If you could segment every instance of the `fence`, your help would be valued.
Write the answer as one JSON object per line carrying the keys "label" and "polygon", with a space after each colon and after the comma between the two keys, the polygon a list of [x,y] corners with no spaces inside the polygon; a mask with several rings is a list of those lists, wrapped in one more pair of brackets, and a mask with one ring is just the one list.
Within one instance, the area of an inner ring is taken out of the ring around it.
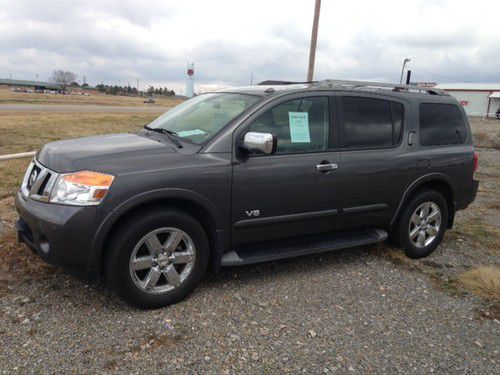
{"label": "fence", "polygon": [[0,155],[0,161],[10,160],[14,159],[23,158],[32,157],[37,153],[33,151],[34,152],[26,152],[14,154]]}

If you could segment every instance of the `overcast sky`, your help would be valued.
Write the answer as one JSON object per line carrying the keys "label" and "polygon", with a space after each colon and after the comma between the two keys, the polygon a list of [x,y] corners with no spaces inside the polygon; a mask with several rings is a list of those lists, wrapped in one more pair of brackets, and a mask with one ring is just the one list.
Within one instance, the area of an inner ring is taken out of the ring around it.
{"label": "overcast sky", "polygon": [[[74,71],[81,82],[84,75],[90,84],[105,83],[135,85],[138,78],[142,89],[149,84],[159,84],[184,91],[186,63],[192,61],[196,67],[196,91],[203,91],[219,87],[249,84],[252,71],[255,82],[267,79],[304,80],[306,75],[314,0],[249,0],[172,1],[164,0],[0,0],[0,78],[36,79],[47,80],[53,69],[59,68]],[[500,0],[402,0],[396,1],[322,0],[315,78],[355,79],[398,81],[404,57],[412,58],[410,65],[415,81],[461,82],[500,81]]]}

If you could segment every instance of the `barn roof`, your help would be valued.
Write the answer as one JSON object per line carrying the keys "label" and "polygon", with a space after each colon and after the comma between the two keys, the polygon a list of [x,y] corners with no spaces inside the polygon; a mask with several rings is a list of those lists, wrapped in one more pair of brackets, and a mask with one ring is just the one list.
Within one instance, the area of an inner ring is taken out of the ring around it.
{"label": "barn roof", "polygon": [[500,83],[447,83],[443,84],[439,84],[434,87],[444,90],[451,91],[455,90],[476,91],[500,91]]}

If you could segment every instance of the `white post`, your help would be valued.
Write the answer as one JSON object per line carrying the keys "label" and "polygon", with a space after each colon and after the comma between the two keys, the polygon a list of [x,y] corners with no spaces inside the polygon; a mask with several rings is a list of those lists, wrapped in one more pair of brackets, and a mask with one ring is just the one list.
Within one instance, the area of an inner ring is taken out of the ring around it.
{"label": "white post", "polygon": [[194,67],[194,63],[188,63],[187,65],[186,78],[187,76],[186,87],[186,97],[190,98],[194,96],[194,76],[195,72]]}

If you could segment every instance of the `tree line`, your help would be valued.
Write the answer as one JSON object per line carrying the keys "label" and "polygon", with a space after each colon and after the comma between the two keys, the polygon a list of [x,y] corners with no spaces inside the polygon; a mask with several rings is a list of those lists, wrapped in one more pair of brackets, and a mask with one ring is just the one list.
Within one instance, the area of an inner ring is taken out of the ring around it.
{"label": "tree line", "polygon": [[139,92],[136,87],[133,87],[129,85],[122,86],[114,85],[99,84],[95,86],[100,92],[112,95],[140,95],[145,94],[149,96],[174,96],[176,95],[174,90],[170,90],[166,87],[156,87],[151,86],[144,92]]}
{"label": "tree line", "polygon": [[[107,85],[102,83],[95,86],[98,90],[100,92],[112,95],[133,95],[164,96],[175,96],[176,94],[174,90],[170,90],[166,87],[156,87],[150,86],[145,92],[141,91],[138,91],[136,87],[133,87],[129,84],[125,86],[113,85]],[[62,92],[66,93],[68,87],[80,87],[84,88],[89,86],[84,82],[81,87],[76,81],[77,77],[75,73],[69,71],[59,70],[55,70],[49,79],[49,81],[57,84]]]}

